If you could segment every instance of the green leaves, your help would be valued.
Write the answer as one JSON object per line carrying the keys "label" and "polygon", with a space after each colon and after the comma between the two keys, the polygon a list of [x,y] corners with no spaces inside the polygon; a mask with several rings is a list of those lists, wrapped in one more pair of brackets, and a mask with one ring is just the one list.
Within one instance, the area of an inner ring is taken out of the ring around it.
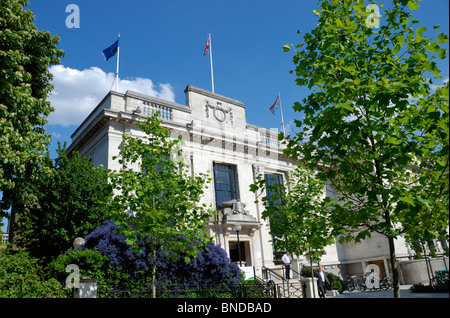
{"label": "green leaves", "polygon": [[287,52],[291,50],[291,46],[288,44],[287,44],[282,47],[285,52]]}
{"label": "green leaves", "polygon": [[396,138],[392,136],[389,137],[384,140],[386,141],[384,142],[392,144],[394,145],[398,145],[400,144],[397,139],[398,138]]}
{"label": "green leaves", "polygon": [[411,10],[417,10],[420,6],[416,1],[412,0],[410,1],[408,1],[408,8]]}
{"label": "green leaves", "polygon": [[34,257],[42,257],[55,256],[64,252],[72,246],[73,240],[77,237],[84,237],[103,223],[107,218],[104,202],[112,196],[112,189],[108,182],[108,175],[106,170],[101,167],[95,168],[89,158],[80,156],[77,152],[72,153],[70,159],[66,153],[66,149],[59,144],[57,151],[58,157],[53,160],[48,159],[46,165],[50,168],[50,172],[38,170],[33,186],[28,188],[29,192],[33,194],[40,205],[40,209],[21,209],[16,231],[19,237],[17,243],[21,247],[27,248]]}
{"label": "green leaves", "polygon": [[440,50],[440,46],[437,44],[433,42],[430,42],[426,47],[427,51],[431,53],[438,52]]}
{"label": "green leaves", "polygon": [[444,224],[448,224],[448,215],[440,202],[448,202],[448,178],[443,177],[448,169],[448,125],[448,83],[438,85],[441,75],[435,60],[447,58],[447,51],[442,45],[448,41],[448,34],[440,34],[435,38],[427,38],[427,26],[414,25],[419,23],[410,12],[419,9],[418,1],[395,0],[384,8],[379,28],[369,28],[364,24],[368,15],[364,1],[341,0],[339,6],[333,6],[327,1],[320,1],[320,15],[318,27],[303,36],[299,50],[294,52],[293,61],[297,84],[311,89],[309,96],[293,106],[296,111],[304,114],[304,119],[295,121],[302,132],[293,137],[284,153],[298,159],[300,164],[317,169],[317,178],[327,180],[343,204],[329,215],[335,233],[359,239],[371,232],[377,232],[390,238],[407,233],[414,233],[422,225],[435,232]]}
{"label": "green leaves", "polygon": [[48,280],[44,280],[41,276],[39,266],[36,259],[32,259],[25,251],[16,251],[9,248],[0,250],[0,298],[63,298],[67,297],[63,290],[62,286],[56,279],[52,278]]}
{"label": "green leaves", "polygon": [[414,200],[412,198],[408,197],[399,197],[398,199],[411,205],[414,206]]}
{"label": "green leaves", "polygon": [[[139,127],[145,135],[141,137],[135,137],[129,134],[124,135],[119,157],[122,161],[122,170],[110,172],[110,179],[113,186],[119,193],[107,204],[109,208],[109,214],[122,229],[121,231],[129,237],[147,236],[162,246],[170,247],[170,251],[173,255],[186,254],[186,260],[196,255],[197,250],[206,244],[210,239],[206,237],[205,224],[210,215],[210,210],[199,202],[209,179],[203,173],[192,177],[182,161],[177,157],[182,151],[182,145],[179,141],[170,139],[170,131],[162,125],[162,121],[158,119],[158,113],[139,123]],[[198,243],[195,245],[187,245],[186,241]],[[135,244],[134,240],[129,240],[128,244]]]}
{"label": "green leaves", "polygon": [[27,188],[39,166],[43,165],[50,139],[43,127],[47,121],[47,117],[53,109],[47,99],[52,89],[51,81],[52,77],[48,69],[50,65],[58,64],[64,53],[57,49],[58,37],[51,37],[49,33],[44,31],[38,31],[37,27],[32,23],[34,16],[30,10],[24,8],[28,1],[3,0],[0,7],[0,58],[1,62],[0,75],[0,191],[3,191],[2,210],[8,210],[12,202],[24,202],[31,203],[36,199],[28,194]]}
{"label": "green leaves", "polygon": [[439,50],[438,57],[441,59],[445,59],[447,56],[447,50],[442,48]]}
{"label": "green leaves", "polygon": [[255,183],[250,186],[250,190],[258,195],[264,207],[262,217],[268,221],[270,225],[270,231],[275,248],[280,251],[287,250],[298,255],[305,255],[311,248],[321,250],[326,246],[332,243],[334,237],[331,233],[331,229],[328,216],[330,208],[329,199],[324,198],[325,190],[325,183],[316,178],[315,173],[308,169],[297,167],[292,173],[289,179],[283,180],[283,184],[274,184],[270,183],[260,174]]}
{"label": "green leaves", "polygon": [[421,26],[423,27],[418,28],[416,32],[416,33],[418,36],[422,36],[422,33],[426,31],[427,27],[425,26]]}
{"label": "green leaves", "polygon": [[448,34],[444,34],[442,33],[438,35],[438,44],[442,44],[448,41],[449,39],[449,38]]}

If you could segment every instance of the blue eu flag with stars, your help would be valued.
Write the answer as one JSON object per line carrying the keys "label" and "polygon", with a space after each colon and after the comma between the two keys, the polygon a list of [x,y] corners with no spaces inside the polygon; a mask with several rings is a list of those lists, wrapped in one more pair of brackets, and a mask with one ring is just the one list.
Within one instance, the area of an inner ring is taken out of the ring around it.
{"label": "blue eu flag with stars", "polygon": [[107,61],[116,54],[118,50],[119,40],[118,38],[117,41],[109,47],[102,51],[102,53],[105,59],[105,61]]}

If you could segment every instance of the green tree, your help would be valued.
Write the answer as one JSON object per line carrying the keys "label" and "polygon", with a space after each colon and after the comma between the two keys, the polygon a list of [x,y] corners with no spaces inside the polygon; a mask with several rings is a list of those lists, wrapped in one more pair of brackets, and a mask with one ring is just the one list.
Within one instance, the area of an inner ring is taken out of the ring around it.
{"label": "green tree", "polygon": [[334,242],[329,215],[330,209],[330,198],[326,196],[326,183],[315,177],[315,172],[298,165],[290,174],[289,178],[282,184],[273,184],[261,175],[258,176],[255,183],[251,185],[250,190],[257,193],[264,207],[262,217],[269,221],[273,245],[279,250],[288,251],[298,256],[305,255],[310,260],[311,270],[313,261],[319,262],[324,252],[324,248]]}
{"label": "green tree", "polygon": [[102,203],[112,196],[112,189],[108,182],[108,171],[100,167],[94,167],[92,163],[87,156],[82,156],[77,152],[72,153],[70,158],[66,155],[65,146],[58,145],[57,158],[53,160],[48,159],[46,166],[50,167],[50,173],[46,172],[41,174],[34,186],[33,190],[40,207],[36,209],[25,209],[19,210],[19,218],[17,224],[17,245],[27,249],[33,257],[39,258],[46,257],[54,258],[72,247],[73,241],[76,237],[84,237],[98,227],[107,219],[106,208]]}
{"label": "green tree", "polygon": [[[114,288],[117,281],[125,281],[132,284],[134,281],[130,279],[127,274],[122,271],[122,269],[110,266],[108,257],[103,255],[96,249],[72,248],[65,253],[61,254],[49,263],[45,269],[45,276],[49,279],[55,279],[64,287],[64,291],[69,294],[71,286],[66,283],[73,283],[73,281],[67,281],[70,272],[66,270],[67,266],[71,264],[78,266],[79,273],[79,277],[89,277],[98,279],[97,284],[98,290],[110,290]],[[127,288],[132,288],[131,286],[127,286]]]}
{"label": "green tree", "polygon": [[319,18],[317,27],[303,36],[303,44],[284,46],[285,51],[293,51],[297,84],[314,90],[307,98],[295,103],[294,110],[304,113],[304,119],[295,123],[304,129],[288,142],[288,153],[305,165],[318,170],[318,177],[329,182],[336,192],[338,201],[330,215],[335,235],[340,235],[340,241],[351,240],[360,241],[374,232],[380,233],[388,239],[395,297],[400,297],[394,239],[404,234],[420,236],[420,230],[437,237],[448,227],[448,176],[449,158],[448,82],[436,89],[433,81],[442,77],[436,63],[436,59],[445,59],[447,51],[442,46],[448,39],[448,35],[442,34],[427,38],[424,33],[428,27],[417,27],[418,20],[413,18],[411,12],[419,7],[418,0],[393,0],[380,16],[375,14],[376,2],[366,6],[363,1],[337,0],[330,1],[322,0],[316,14]]}
{"label": "green tree", "polygon": [[127,242],[132,245],[141,237],[148,237],[153,244],[153,294],[155,297],[156,258],[157,252],[166,248],[169,256],[173,255],[174,259],[181,254],[185,254],[186,263],[209,241],[205,232],[205,224],[211,213],[205,204],[200,203],[205,186],[209,180],[204,174],[190,175],[187,168],[180,159],[180,140],[171,140],[169,129],[162,126],[162,121],[158,119],[158,113],[139,123],[139,128],[146,134],[141,137],[124,134],[119,156],[112,159],[118,159],[122,170],[111,172],[110,179],[113,187],[118,192],[108,204],[110,217],[116,222],[121,232],[127,236]]}
{"label": "green tree", "polygon": [[0,190],[3,194],[0,217],[6,216],[5,212],[13,203],[34,203],[34,198],[30,196],[27,186],[35,181],[35,172],[38,166],[42,165],[42,159],[46,154],[50,139],[43,126],[47,121],[47,117],[53,109],[47,99],[52,89],[51,81],[52,76],[49,70],[49,66],[60,63],[60,59],[63,55],[63,51],[57,49],[58,36],[52,37],[48,31],[38,31],[33,23],[34,17],[33,13],[24,7],[28,4],[28,0],[0,0]]}
{"label": "green tree", "polygon": [[[270,232],[274,244],[278,250],[289,251],[297,255],[307,255],[311,250],[318,251],[322,251],[324,247],[332,243],[331,230],[328,218],[330,198],[325,196],[326,190],[326,184],[315,177],[315,173],[298,165],[295,169],[290,172],[290,177],[282,184],[277,184],[269,185],[266,179],[259,175],[255,183],[251,185],[250,190],[257,193],[264,207],[262,217],[270,222]],[[315,253],[312,257],[315,261],[320,261],[320,254]],[[266,193],[271,193],[270,197]]]}
{"label": "green tree", "polygon": [[31,258],[28,253],[18,250],[14,250],[7,248],[9,249],[0,250],[0,298],[61,298],[66,297],[61,284],[56,279],[52,278],[45,280],[40,277],[36,259]]}

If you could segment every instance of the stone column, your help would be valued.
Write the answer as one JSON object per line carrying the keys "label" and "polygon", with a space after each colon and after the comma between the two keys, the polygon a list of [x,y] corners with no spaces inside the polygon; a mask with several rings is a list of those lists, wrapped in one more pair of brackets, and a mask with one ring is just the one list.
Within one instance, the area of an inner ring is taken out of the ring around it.
{"label": "stone column", "polygon": [[93,278],[82,277],[80,280],[79,284],[79,288],[74,288],[73,298],[97,298],[97,283],[98,279],[97,278]]}
{"label": "stone column", "polygon": [[[315,276],[314,278],[310,277],[304,277],[300,279],[300,281],[301,283],[306,285],[305,296],[307,298],[319,298],[317,282],[318,279]],[[313,289],[313,284],[315,284],[314,287]],[[314,295],[313,293],[314,290]]]}

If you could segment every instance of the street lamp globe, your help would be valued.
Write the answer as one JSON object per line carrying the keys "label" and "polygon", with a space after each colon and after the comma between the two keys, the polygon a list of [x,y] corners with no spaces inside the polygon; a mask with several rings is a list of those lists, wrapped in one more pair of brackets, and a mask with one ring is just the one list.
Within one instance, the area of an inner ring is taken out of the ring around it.
{"label": "street lamp globe", "polygon": [[74,248],[78,248],[84,244],[85,242],[85,241],[82,237],[79,237],[75,238],[73,242],[73,246]]}

